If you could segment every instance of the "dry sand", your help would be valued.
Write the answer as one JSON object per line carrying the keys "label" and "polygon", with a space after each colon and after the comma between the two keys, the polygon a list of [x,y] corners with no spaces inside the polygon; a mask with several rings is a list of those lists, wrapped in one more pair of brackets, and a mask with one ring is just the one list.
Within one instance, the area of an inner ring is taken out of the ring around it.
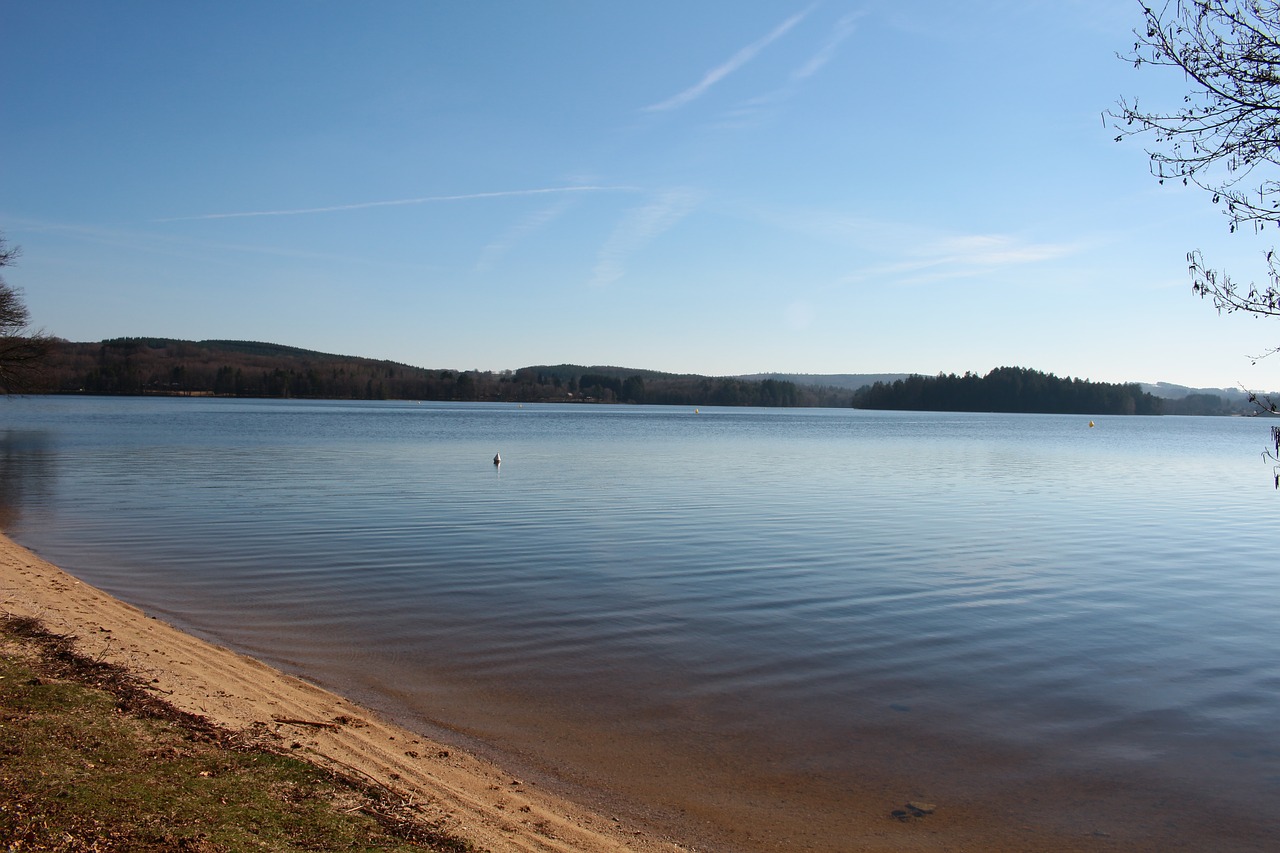
{"label": "dry sand", "polygon": [[274,734],[307,759],[370,778],[428,806],[428,813],[452,833],[491,851],[679,851],[687,848],[570,802],[516,778],[491,763],[381,720],[376,715],[320,688],[178,630],[77,579],[0,535],[0,611],[39,618],[49,630],[78,638],[81,653],[123,665],[151,682],[152,688],[178,708],[201,715],[232,730]]}

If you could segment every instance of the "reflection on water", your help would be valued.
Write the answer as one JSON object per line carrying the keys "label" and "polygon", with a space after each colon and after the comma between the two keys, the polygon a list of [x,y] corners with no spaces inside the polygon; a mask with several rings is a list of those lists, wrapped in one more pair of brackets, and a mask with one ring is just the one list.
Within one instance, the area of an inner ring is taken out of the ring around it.
{"label": "reflection on water", "polygon": [[28,399],[4,404],[12,439],[4,463],[22,485],[4,488],[14,537],[95,583],[183,626],[349,693],[412,725],[478,739],[553,779],[612,790],[728,836],[735,849],[793,846],[846,850],[849,834],[912,798],[977,809],[1072,838],[1105,832],[1119,843],[1212,838],[1214,849],[1260,849],[1278,827],[1270,811],[1250,806],[1280,795],[1280,665],[1274,655],[1280,586],[1270,560],[1275,496],[1255,454],[1268,425],[1234,418],[1089,418],[595,407],[299,403],[284,401]]}
{"label": "reflection on water", "polygon": [[42,430],[17,430],[0,428],[0,530],[10,529],[16,522],[24,503],[36,502],[52,488],[52,471],[49,432]]}

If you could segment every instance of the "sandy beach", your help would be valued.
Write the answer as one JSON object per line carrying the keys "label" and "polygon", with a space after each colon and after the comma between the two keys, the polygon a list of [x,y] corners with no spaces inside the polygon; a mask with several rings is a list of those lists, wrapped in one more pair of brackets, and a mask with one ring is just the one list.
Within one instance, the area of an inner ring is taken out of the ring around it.
{"label": "sandy beach", "polygon": [[82,653],[124,666],[148,680],[157,693],[174,705],[235,731],[252,730],[276,736],[297,755],[371,779],[428,805],[431,816],[456,835],[491,851],[557,851],[681,851],[686,847],[551,794],[453,746],[446,746],[379,719],[371,712],[311,684],[176,629],[75,578],[0,535],[0,611],[39,618],[49,630],[77,638]]}

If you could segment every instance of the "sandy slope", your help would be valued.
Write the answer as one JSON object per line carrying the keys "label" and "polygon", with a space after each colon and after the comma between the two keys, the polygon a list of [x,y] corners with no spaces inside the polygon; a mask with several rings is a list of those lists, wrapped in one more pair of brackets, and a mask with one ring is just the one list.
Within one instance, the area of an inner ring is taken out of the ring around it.
{"label": "sandy slope", "polygon": [[318,763],[337,765],[382,783],[425,805],[429,815],[442,820],[447,830],[493,851],[677,851],[685,848],[601,816],[510,776],[492,764],[387,723],[361,707],[254,660],[190,636],[78,580],[0,535],[0,611],[40,618],[50,630],[78,638],[81,652],[124,665],[147,679],[170,703],[230,728],[277,739]]}

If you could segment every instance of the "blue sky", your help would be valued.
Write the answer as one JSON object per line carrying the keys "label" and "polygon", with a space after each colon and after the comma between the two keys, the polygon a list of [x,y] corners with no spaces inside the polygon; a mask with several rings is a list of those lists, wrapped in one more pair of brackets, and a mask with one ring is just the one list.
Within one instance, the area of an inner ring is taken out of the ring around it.
{"label": "blue sky", "polygon": [[1183,80],[1154,68],[1136,70],[1114,56],[1132,45],[1139,5],[1107,0],[928,2],[406,2],[76,2],[7,3],[0,15],[0,229],[24,254],[5,279],[24,290],[36,324],[71,341],[131,336],[260,340],[438,368],[498,370],[543,363],[608,364],[701,374],[985,371],[1009,364],[1102,381],[1168,381],[1199,386],[1280,387],[1280,357],[1251,365],[1250,357],[1280,342],[1280,327],[1252,317],[1221,317],[1191,293],[1184,255],[1193,248],[1243,279],[1260,272],[1270,234],[1234,234],[1206,195],[1152,180],[1141,141],[1115,142],[1101,115],[1123,96],[1176,104]]}

